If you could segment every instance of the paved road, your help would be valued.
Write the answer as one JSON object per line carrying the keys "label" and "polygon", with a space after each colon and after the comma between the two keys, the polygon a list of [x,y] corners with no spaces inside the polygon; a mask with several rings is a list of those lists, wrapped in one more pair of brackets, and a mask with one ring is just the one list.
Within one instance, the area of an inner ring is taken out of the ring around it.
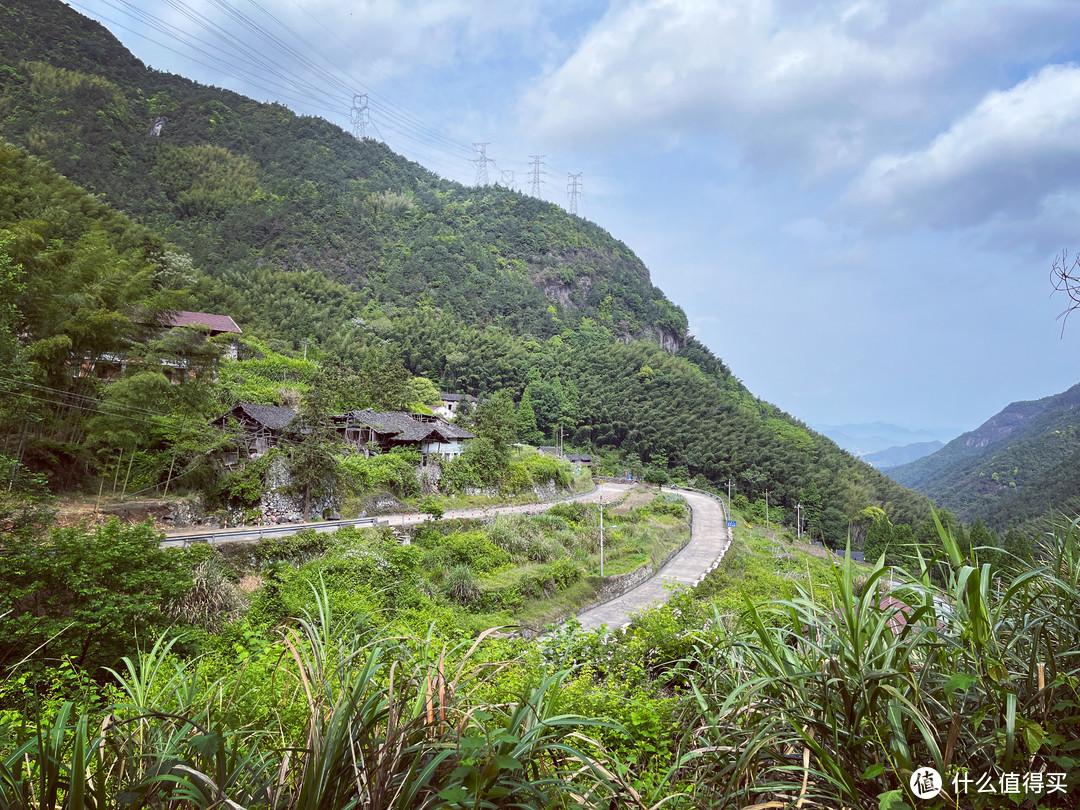
{"label": "paved road", "polygon": [[[185,545],[195,539],[213,543],[236,542],[253,542],[263,538],[286,536],[307,529],[313,529],[318,532],[330,532],[359,521],[321,521],[317,522],[271,525],[255,527],[195,531],[186,530],[167,534],[161,545]],[[602,496],[605,503],[615,500],[631,488],[633,484],[605,483],[601,487],[557,501],[522,505],[449,510],[444,515],[445,519],[464,518],[481,518],[497,514],[533,514],[545,511],[558,503],[571,500],[594,503],[599,501]],[[432,519],[426,512],[377,516],[378,525],[411,526]]]}
{"label": "paved road", "polygon": [[[608,503],[619,498],[627,491],[632,488],[633,484],[620,484],[606,483],[592,490],[557,501],[511,506],[475,508],[455,510],[448,510],[444,515],[444,519],[465,518],[481,518],[496,514],[535,514],[549,509],[559,503],[569,501],[579,501],[589,503],[597,503],[602,495],[604,502]],[[380,523],[395,526],[408,526],[429,520],[430,516],[425,513],[383,516],[379,518]]]}
{"label": "paved road", "polygon": [[720,505],[708,496],[683,490],[667,490],[685,497],[693,512],[691,540],[656,576],[623,595],[604,604],[581,613],[576,617],[584,629],[596,629],[606,625],[612,628],[618,628],[629,622],[633,615],[655,604],[666,602],[670,595],[670,583],[675,582],[691,588],[722,556],[730,545],[731,533]]}

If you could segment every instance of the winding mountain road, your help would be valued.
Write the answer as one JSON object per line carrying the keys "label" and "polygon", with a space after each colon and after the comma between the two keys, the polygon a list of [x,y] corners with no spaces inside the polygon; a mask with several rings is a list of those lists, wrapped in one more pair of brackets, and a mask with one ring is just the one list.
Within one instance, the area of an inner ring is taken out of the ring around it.
{"label": "winding mountain road", "polygon": [[[674,584],[692,588],[724,556],[733,538],[724,511],[717,500],[705,494],[678,488],[663,488],[667,492],[683,496],[691,506],[693,518],[690,541],[653,577],[624,594],[599,605],[585,609],[575,617],[585,630],[604,627],[619,628],[629,622],[633,615],[654,605],[668,602]],[[323,532],[334,531],[347,525],[386,525],[404,527],[430,520],[431,516],[424,513],[410,513],[347,521],[327,521],[168,534],[161,545],[185,545],[191,542],[253,542],[263,538],[284,536],[308,529]],[[523,505],[447,510],[445,518],[478,518],[498,514],[532,514],[545,511],[558,503],[569,501],[598,502],[602,496],[605,502],[615,501],[636,485],[629,483],[608,483],[599,488],[558,501]]]}
{"label": "winding mountain road", "polygon": [[732,538],[723,509],[715,499],[707,495],[681,489],[663,489],[684,497],[691,507],[693,516],[691,541],[665,565],[657,575],[624,594],[605,603],[581,612],[576,617],[583,629],[590,630],[602,627],[619,628],[629,622],[633,615],[654,605],[667,602],[671,594],[672,582],[692,588],[713,566],[729,548]]}

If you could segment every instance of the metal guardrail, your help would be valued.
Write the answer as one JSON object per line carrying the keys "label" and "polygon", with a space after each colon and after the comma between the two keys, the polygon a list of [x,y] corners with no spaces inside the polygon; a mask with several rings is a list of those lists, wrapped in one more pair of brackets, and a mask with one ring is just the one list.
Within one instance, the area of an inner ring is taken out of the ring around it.
{"label": "metal guardrail", "polygon": [[379,518],[375,517],[362,518],[301,524],[268,525],[232,530],[222,530],[167,536],[160,545],[178,545],[185,547],[192,543],[206,542],[212,545],[225,542],[249,542],[262,539],[267,536],[287,536],[308,530],[313,530],[318,533],[334,531],[347,526],[362,527],[378,526]]}

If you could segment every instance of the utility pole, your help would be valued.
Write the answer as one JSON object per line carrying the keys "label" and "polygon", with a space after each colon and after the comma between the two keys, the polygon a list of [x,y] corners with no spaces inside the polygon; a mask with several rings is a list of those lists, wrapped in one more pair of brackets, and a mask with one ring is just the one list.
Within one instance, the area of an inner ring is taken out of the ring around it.
{"label": "utility pole", "polygon": [[600,576],[604,577],[604,544],[603,521],[603,482],[601,479],[600,486]]}
{"label": "utility pole", "polygon": [[801,503],[796,504],[797,520],[797,538],[801,539],[801,517],[802,507]]}
{"label": "utility pole", "polygon": [[542,159],[545,155],[534,155],[529,157],[533,159],[531,195],[538,198],[541,197],[542,176],[547,173],[542,170]]}
{"label": "utility pole", "polygon": [[474,161],[477,167],[475,185],[480,186],[486,186],[488,183],[487,165],[490,160],[486,154],[486,148],[491,142],[474,142],[473,144],[477,154],[477,158]]}
{"label": "utility pole", "polygon": [[728,514],[731,515],[731,502],[732,496],[731,494],[733,482],[729,476],[728,485]]}
{"label": "utility pole", "polygon": [[578,198],[581,192],[580,190],[582,173],[580,172],[576,174],[568,173],[568,184],[567,188],[569,203],[569,214],[578,215]]}
{"label": "utility pole", "polygon": [[765,492],[766,508],[767,526],[767,530],[771,529],[770,528],[769,513],[769,502],[768,498],[769,492],[766,488]]}
{"label": "utility pole", "polygon": [[352,102],[351,117],[353,132],[354,136],[359,139],[364,139],[366,132],[366,126],[368,122],[368,98],[367,94],[354,94]]}

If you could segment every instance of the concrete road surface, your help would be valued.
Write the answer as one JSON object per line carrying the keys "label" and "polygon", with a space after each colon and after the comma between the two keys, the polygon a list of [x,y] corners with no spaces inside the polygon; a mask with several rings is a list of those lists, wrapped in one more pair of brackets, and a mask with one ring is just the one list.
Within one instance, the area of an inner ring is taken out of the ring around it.
{"label": "concrete road surface", "polygon": [[678,583],[691,588],[730,546],[731,533],[720,505],[708,496],[683,490],[667,490],[685,497],[693,512],[691,540],[656,576],[623,595],[597,607],[583,611],[576,617],[584,629],[597,629],[605,625],[611,628],[618,628],[629,622],[633,615],[653,605],[667,602],[670,595],[670,583]]}
{"label": "concrete road surface", "polygon": [[[184,530],[168,533],[162,543],[163,546],[181,546],[194,541],[209,542],[213,544],[231,542],[254,542],[263,538],[287,536],[306,529],[313,529],[318,532],[330,532],[359,521],[320,521],[314,522],[212,530]],[[558,503],[569,501],[597,503],[602,495],[604,502],[608,503],[617,499],[634,485],[628,483],[604,483],[601,487],[557,501],[521,505],[448,510],[444,515],[444,519],[467,518],[479,518],[499,514],[535,514],[545,511]],[[379,525],[400,526],[412,526],[431,519],[427,513],[383,515],[376,518]]]}

